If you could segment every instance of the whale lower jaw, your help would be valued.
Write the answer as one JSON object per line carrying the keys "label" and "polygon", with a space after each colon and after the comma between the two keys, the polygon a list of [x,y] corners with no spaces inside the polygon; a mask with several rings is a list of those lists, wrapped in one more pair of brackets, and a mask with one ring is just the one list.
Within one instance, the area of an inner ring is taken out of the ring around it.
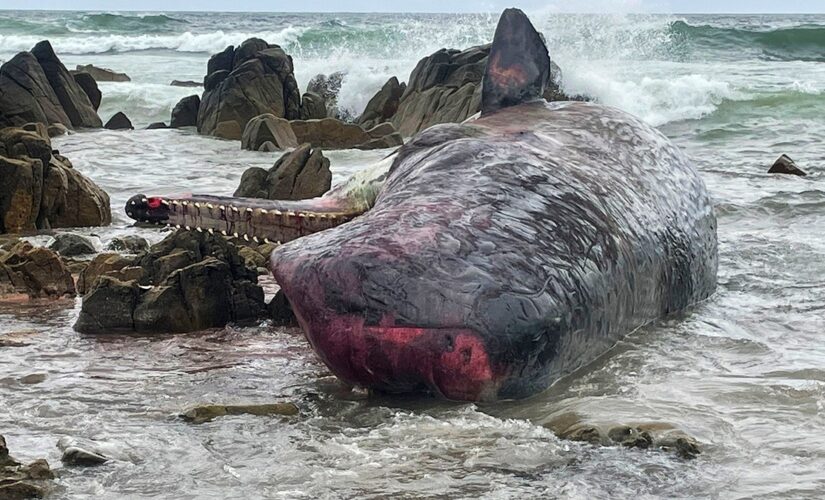
{"label": "whale lower jaw", "polygon": [[350,209],[335,200],[320,198],[296,201],[275,201],[241,198],[207,196],[169,197],[136,195],[126,203],[126,212],[129,217],[139,222],[159,225],[200,232],[216,233],[231,238],[238,238],[259,243],[285,243],[301,237],[338,226],[361,214],[360,210]]}

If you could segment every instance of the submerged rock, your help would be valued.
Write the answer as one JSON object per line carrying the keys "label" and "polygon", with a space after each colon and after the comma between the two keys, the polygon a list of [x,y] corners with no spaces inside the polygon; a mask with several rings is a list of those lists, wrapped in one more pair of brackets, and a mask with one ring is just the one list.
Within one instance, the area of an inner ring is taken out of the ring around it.
{"label": "submerged rock", "polygon": [[297,318],[296,318],[291,306],[282,290],[279,290],[272,299],[268,305],[269,315],[273,326],[288,327],[294,327],[298,326]]}
{"label": "submerged rock", "polygon": [[185,411],[181,416],[185,421],[196,424],[208,422],[222,416],[236,415],[275,416],[293,416],[298,415],[299,411],[298,407],[294,404],[290,402],[252,405],[204,405],[196,406]]}
{"label": "submerged rock", "polygon": [[93,65],[90,64],[86,65],[77,65],[75,72],[78,73],[86,73],[93,77],[98,82],[128,82],[132,80],[127,74],[116,72],[110,69],[97,67]]}
{"label": "submerged rock", "polygon": [[197,126],[197,120],[198,112],[200,105],[200,97],[197,95],[193,95],[182,98],[174,107],[171,115],[170,128],[179,128],[189,126]]}
{"label": "submerged rock", "polygon": [[189,80],[184,81],[178,80],[173,80],[170,84],[170,86],[179,87],[199,87],[204,86],[202,82],[191,81]]}
{"label": "submerged rock", "polygon": [[134,128],[129,118],[122,112],[118,112],[110,118],[104,126],[104,128],[111,130],[133,130]]}
{"label": "submerged rock", "polygon": [[298,147],[298,142],[289,122],[283,118],[279,118],[272,114],[264,114],[253,118],[248,122],[242,134],[241,145],[242,149],[254,151],[258,151],[264,143],[270,143],[279,150],[283,150]]}
{"label": "submerged rock", "polygon": [[164,122],[154,122],[149,124],[146,128],[146,130],[166,129],[171,128]]}
{"label": "submerged rock", "polygon": [[102,94],[95,79],[88,73],[82,72],[77,73],[73,73],[74,79],[86,94],[95,110],[98,110],[102,99]]}
{"label": "submerged rock", "polygon": [[108,462],[108,458],[102,455],[77,447],[68,447],[63,452],[61,460],[65,465],[82,466],[86,467],[100,465]]}
{"label": "submerged rock", "polygon": [[80,235],[72,233],[62,233],[55,236],[55,241],[48,247],[52,250],[59,253],[62,257],[72,257],[80,255],[85,255],[97,253],[95,246],[90,239]]}
{"label": "submerged rock", "polygon": [[657,450],[674,453],[681,458],[688,459],[696,458],[701,452],[697,441],[672,425],[665,423],[644,423],[628,425],[613,423],[591,423],[583,421],[579,415],[569,412],[553,415],[546,426],[561,438],[576,441],[582,441],[601,446],[620,446],[635,448]]}
{"label": "submerged rock", "polygon": [[788,155],[784,154],[778,158],[768,172],[774,174],[783,174],[801,176],[807,176],[807,173],[800,169],[792,159]]}
{"label": "submerged rock", "polygon": [[107,246],[108,250],[118,251],[135,254],[147,250],[149,247],[149,243],[145,238],[134,235],[126,235],[124,236],[114,237]]}
{"label": "submerged rock", "polygon": [[271,45],[261,39],[251,38],[235,49],[231,46],[222,52],[213,56],[208,63],[208,73],[204,80],[205,88],[197,120],[198,130],[201,134],[239,140],[246,125],[254,117],[269,113],[281,118],[291,119],[300,118],[301,98],[294,75],[292,58],[276,45]]}
{"label": "submerged rock", "polygon": [[275,200],[296,200],[313,198],[321,195],[330,189],[331,185],[332,175],[329,167],[330,163],[320,149],[314,149],[308,144],[303,144],[293,151],[285,154],[268,171],[258,167],[252,167],[244,172],[239,186],[233,196],[240,197],[259,198]]}
{"label": "submerged rock", "polygon": [[10,287],[17,293],[25,294],[32,298],[49,298],[72,297],[76,294],[74,281],[68,269],[58,255],[51,250],[41,247],[35,247],[25,241],[21,241],[0,257],[0,290],[5,288],[7,294]]}
{"label": "submerged rock", "polygon": [[[82,277],[85,294],[75,329],[85,333],[103,333],[119,331],[159,332],[185,332],[223,326],[230,322],[253,320],[265,315],[264,291],[257,285],[257,270],[248,268],[235,245],[220,236],[188,231],[181,231],[172,234],[133,261],[115,260],[106,272],[108,261],[102,261],[99,266],[96,258]],[[140,277],[117,275],[134,269],[140,269]],[[91,274],[100,273],[90,285]]]}

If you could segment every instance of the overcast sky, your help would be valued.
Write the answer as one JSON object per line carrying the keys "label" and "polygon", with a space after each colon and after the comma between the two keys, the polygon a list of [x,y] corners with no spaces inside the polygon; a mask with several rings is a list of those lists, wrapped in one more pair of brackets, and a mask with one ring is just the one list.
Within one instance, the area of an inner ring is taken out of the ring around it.
{"label": "overcast sky", "polygon": [[88,10],[177,11],[183,10],[246,11],[284,12],[289,11],[312,12],[316,11],[333,12],[494,12],[510,6],[517,6],[527,10],[540,10],[566,12],[654,12],[679,13],[825,13],[825,0],[521,0],[487,0],[465,1],[435,0],[347,0],[341,1],[319,0],[280,1],[276,0],[108,0],[0,0],[0,9]]}

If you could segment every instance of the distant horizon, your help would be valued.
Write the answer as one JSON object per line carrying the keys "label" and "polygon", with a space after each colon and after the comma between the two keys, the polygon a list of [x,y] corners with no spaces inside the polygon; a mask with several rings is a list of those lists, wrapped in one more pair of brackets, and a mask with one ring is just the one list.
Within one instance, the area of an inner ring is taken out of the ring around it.
{"label": "distant horizon", "polygon": [[[41,8],[32,9],[28,8],[0,8],[0,12],[56,12],[145,14],[160,13],[226,13],[249,14],[441,14],[446,15],[469,14],[489,14],[496,13],[500,11],[391,11],[387,10],[361,11],[332,10],[326,11],[272,10],[202,10],[194,9],[178,10],[144,9],[131,10],[111,9]],[[548,11],[547,14],[570,14],[603,15],[629,14],[634,15],[711,15],[725,16],[748,15],[825,15],[825,10],[821,11],[761,11],[757,12],[749,11],[728,11],[710,12],[688,11],[635,11],[613,12],[577,11]]]}
{"label": "distant horizon", "polygon": [[227,8],[227,4],[220,0],[140,0],[129,2],[128,8],[123,9],[112,6],[122,2],[99,0],[30,0],[25,8],[12,4],[12,0],[0,0],[0,11],[47,11],[143,13],[160,12],[294,13],[357,14],[398,13],[423,14],[483,14],[499,12],[507,7],[516,6],[528,12],[599,14],[672,14],[751,15],[770,14],[774,15],[825,14],[825,2],[818,0],[786,0],[781,2],[774,0],[524,0],[520,1],[508,0],[455,1],[433,0],[407,0],[399,10],[388,10],[384,0],[349,0],[345,2],[333,2],[322,0],[303,0],[300,10],[288,8],[273,10],[269,1],[261,0],[242,0],[234,2],[234,7]]}

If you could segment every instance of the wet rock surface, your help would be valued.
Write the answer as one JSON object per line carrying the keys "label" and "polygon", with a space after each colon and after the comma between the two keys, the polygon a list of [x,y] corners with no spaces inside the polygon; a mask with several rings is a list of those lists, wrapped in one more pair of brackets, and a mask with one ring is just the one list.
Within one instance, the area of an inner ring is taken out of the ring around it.
{"label": "wet rock surface", "polygon": [[581,441],[602,446],[622,446],[630,448],[657,450],[674,454],[683,459],[694,459],[701,453],[699,442],[671,424],[654,422],[633,424],[605,423],[592,423],[584,421],[576,413],[563,413],[555,416],[545,425],[561,438],[576,441]]}
{"label": "wet rock surface", "polygon": [[768,173],[775,174],[781,174],[801,176],[807,176],[807,173],[797,166],[794,160],[784,153],[783,155],[779,157],[768,171]]}
{"label": "wet rock surface", "polygon": [[228,323],[256,319],[265,315],[264,291],[257,285],[257,270],[248,268],[235,245],[222,237],[198,232],[181,231],[172,234],[145,253],[132,260],[119,256],[97,257],[84,274],[82,289],[86,292],[75,329],[85,333],[102,333],[122,331],[155,332],[184,332],[224,326]]}
{"label": "wet rock surface", "polygon": [[298,407],[294,403],[288,402],[281,403],[242,405],[202,405],[193,407],[180,414],[181,418],[190,423],[199,424],[211,421],[218,417],[242,415],[267,416],[293,416],[298,415],[299,411]]}
{"label": "wet rock surface", "polygon": [[32,498],[41,498],[47,495],[50,489],[50,480],[55,478],[49,466],[47,461],[42,459],[37,460],[27,465],[22,464],[10,456],[5,438],[0,434],[0,499],[7,500],[12,500]]}
{"label": "wet rock surface", "polygon": [[136,254],[149,249],[149,243],[145,238],[134,235],[126,235],[112,238],[112,239],[107,246],[107,249],[121,252]]}
{"label": "wet rock surface", "polygon": [[86,93],[75,80],[56,55],[49,41],[41,41],[33,47],[31,51],[41,66],[63,109],[74,127],[82,127],[99,128],[102,124],[101,120]]}
{"label": "wet rock surface", "polygon": [[0,232],[18,233],[25,231],[63,227],[105,226],[111,222],[111,211],[108,194],[87,178],[75,170],[68,159],[52,151],[49,137],[36,132],[11,127],[0,129],[0,179],[4,179],[0,186]]}
{"label": "wet rock surface", "polygon": [[170,128],[179,128],[189,126],[196,126],[197,124],[198,111],[200,106],[200,96],[196,95],[193,95],[182,98],[175,106],[171,114]]}
{"label": "wet rock surface", "polygon": [[264,114],[252,118],[247,124],[243,132],[241,140],[241,145],[242,149],[256,151],[260,150],[263,144],[270,143],[276,150],[283,150],[297,147],[299,144],[290,124],[286,119],[279,118],[272,114]]}
{"label": "wet rock surface", "polygon": [[20,52],[0,67],[0,127],[11,126],[20,126],[29,122],[37,122],[47,124],[59,123],[71,129],[72,123],[62,106],[49,82],[38,60],[29,52]]}
{"label": "wet rock surface", "polygon": [[97,84],[97,81],[89,73],[81,72],[73,73],[74,78],[77,83],[86,94],[95,110],[98,110],[102,99],[102,94]]}
{"label": "wet rock surface", "polygon": [[12,294],[24,294],[31,298],[49,298],[72,297],[76,294],[74,281],[67,267],[56,253],[44,247],[35,247],[25,241],[20,241],[8,250],[0,252],[0,296]]}
{"label": "wet rock surface", "polygon": [[318,96],[323,100],[326,110],[325,117],[329,117],[341,119],[347,119],[346,114],[339,110],[337,100],[345,76],[344,72],[338,71],[328,75],[318,74],[309,81],[305,92],[314,94]]}
{"label": "wet rock surface", "polygon": [[134,128],[130,119],[122,112],[118,112],[110,118],[103,127],[109,130],[133,130]]}
{"label": "wet rock surface", "polygon": [[87,65],[77,65],[73,73],[87,73],[98,82],[128,82],[132,80],[127,74],[114,71],[107,68],[102,68],[89,64]]}
{"label": "wet rock surface", "polygon": [[[385,144],[400,145],[403,141],[400,135],[396,134],[394,130],[385,136],[377,137],[371,135],[362,127],[353,123],[347,123],[334,118],[326,118],[318,120],[294,120],[289,122],[299,143],[308,143],[315,147],[319,147],[327,149],[372,149],[391,146],[381,146]],[[383,131],[388,129],[374,129]]]}
{"label": "wet rock surface", "polygon": [[396,113],[400,104],[400,100],[406,89],[406,83],[400,83],[396,77],[391,77],[382,87],[379,91],[368,103],[364,111],[357,121],[358,124],[367,129],[372,128],[391,119]]}
{"label": "wet rock surface", "polygon": [[332,177],[329,160],[324,157],[320,149],[314,149],[308,144],[303,144],[293,151],[282,155],[271,169],[267,170],[257,167],[253,167],[245,171],[242,176],[240,184],[233,196],[240,197],[259,198],[275,200],[296,200],[313,198],[321,195],[330,189]]}
{"label": "wet rock surface", "polygon": [[72,257],[82,255],[94,254],[97,250],[93,242],[88,238],[77,234],[69,233],[63,233],[55,236],[55,240],[48,248],[52,250],[64,257]]}
{"label": "wet rock surface", "polygon": [[203,86],[203,83],[189,80],[182,81],[180,80],[174,80],[170,82],[170,86],[179,87],[199,87]]}

